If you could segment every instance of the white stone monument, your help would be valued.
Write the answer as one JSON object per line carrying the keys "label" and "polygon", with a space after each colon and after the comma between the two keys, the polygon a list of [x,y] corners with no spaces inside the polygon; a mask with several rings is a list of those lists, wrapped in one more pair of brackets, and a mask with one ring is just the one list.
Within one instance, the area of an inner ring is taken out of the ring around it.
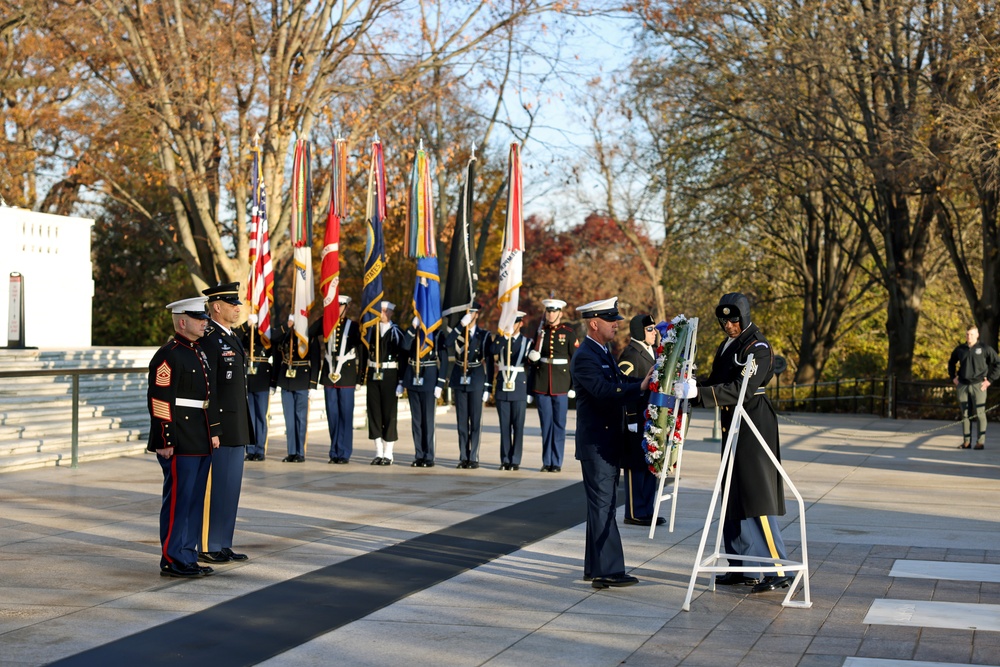
{"label": "white stone monument", "polygon": [[[27,347],[50,348],[67,348],[90,347],[92,342],[92,304],[94,292],[93,269],[91,254],[91,231],[94,220],[34,212],[26,209],[0,207],[0,316],[0,321],[6,331],[9,317],[9,288],[10,274],[15,271],[23,276],[25,343]],[[0,343],[0,348],[8,345],[5,337]]]}

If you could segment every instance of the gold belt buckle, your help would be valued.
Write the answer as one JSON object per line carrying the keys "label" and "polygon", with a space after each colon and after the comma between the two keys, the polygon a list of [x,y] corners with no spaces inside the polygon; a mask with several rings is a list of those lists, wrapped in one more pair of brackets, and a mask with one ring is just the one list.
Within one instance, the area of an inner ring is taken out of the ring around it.
{"label": "gold belt buckle", "polygon": [[338,382],[341,377],[342,376],[338,373],[332,372],[328,374],[329,377],[332,382]]}
{"label": "gold belt buckle", "polygon": [[290,367],[286,369],[285,376],[289,378],[294,378],[297,374],[297,370],[294,368]]}

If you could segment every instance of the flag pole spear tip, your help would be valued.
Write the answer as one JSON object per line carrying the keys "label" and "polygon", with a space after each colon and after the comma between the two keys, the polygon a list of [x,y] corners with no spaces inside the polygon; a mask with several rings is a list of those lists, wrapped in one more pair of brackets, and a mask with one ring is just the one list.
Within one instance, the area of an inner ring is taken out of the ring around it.
{"label": "flag pole spear tip", "polygon": [[373,143],[380,143],[379,135],[377,130],[375,130],[374,135]]}
{"label": "flag pole spear tip", "polygon": [[476,159],[476,151],[477,147],[475,142],[472,142],[471,153],[471,159]]}
{"label": "flag pole spear tip", "polygon": [[424,149],[422,137],[419,141],[419,151],[423,151]]}

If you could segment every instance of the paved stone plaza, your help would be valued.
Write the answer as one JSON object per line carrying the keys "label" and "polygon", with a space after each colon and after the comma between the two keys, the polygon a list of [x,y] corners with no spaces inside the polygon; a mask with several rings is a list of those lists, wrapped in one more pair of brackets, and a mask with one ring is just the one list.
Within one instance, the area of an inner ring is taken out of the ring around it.
{"label": "paved stone plaza", "polygon": [[[327,465],[327,440],[312,433],[305,464],[282,463],[283,434],[273,434],[267,462],[247,464],[235,548],[250,555],[248,562],[219,566],[214,577],[179,581],[158,576],[158,516],[161,476],[151,454],[85,463],[79,469],[49,468],[0,474],[0,665],[132,664],[137,654],[150,664],[176,664],[191,657],[220,665],[595,666],[794,666],[909,667],[1000,663],[1000,433],[992,435],[985,451],[957,450],[960,429],[937,422],[895,421],[868,417],[795,415],[780,422],[784,466],[805,499],[812,607],[782,608],[783,592],[749,596],[745,587],[708,590],[706,575],[698,579],[690,612],[681,612],[719,463],[720,444],[709,441],[712,414],[696,410],[687,442],[674,532],[621,525],[627,565],[641,583],[631,588],[596,591],[582,579],[584,501],[578,465],[572,459],[572,411],[566,463],[561,474],[541,473],[537,414],[530,410],[524,464],[519,472],[497,471],[499,440],[495,410],[487,408],[480,470],[458,470],[454,413],[439,415],[437,467],[414,469],[408,423],[401,424],[396,466],[369,467],[373,451],[361,430],[355,431],[355,455],[349,466]],[[802,558],[796,506],[791,493],[783,536],[793,558]]]}

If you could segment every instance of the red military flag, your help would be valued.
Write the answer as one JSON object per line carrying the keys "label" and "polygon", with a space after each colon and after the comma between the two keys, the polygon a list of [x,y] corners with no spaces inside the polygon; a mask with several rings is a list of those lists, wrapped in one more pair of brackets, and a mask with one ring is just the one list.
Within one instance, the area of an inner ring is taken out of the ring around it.
{"label": "red military flag", "polygon": [[345,139],[337,139],[333,149],[331,198],[324,237],[324,245],[321,258],[321,278],[320,289],[323,300],[323,330],[324,340],[328,340],[336,327],[340,317],[339,290],[339,275],[340,271],[339,254],[340,226],[346,210],[346,171],[347,149]]}

